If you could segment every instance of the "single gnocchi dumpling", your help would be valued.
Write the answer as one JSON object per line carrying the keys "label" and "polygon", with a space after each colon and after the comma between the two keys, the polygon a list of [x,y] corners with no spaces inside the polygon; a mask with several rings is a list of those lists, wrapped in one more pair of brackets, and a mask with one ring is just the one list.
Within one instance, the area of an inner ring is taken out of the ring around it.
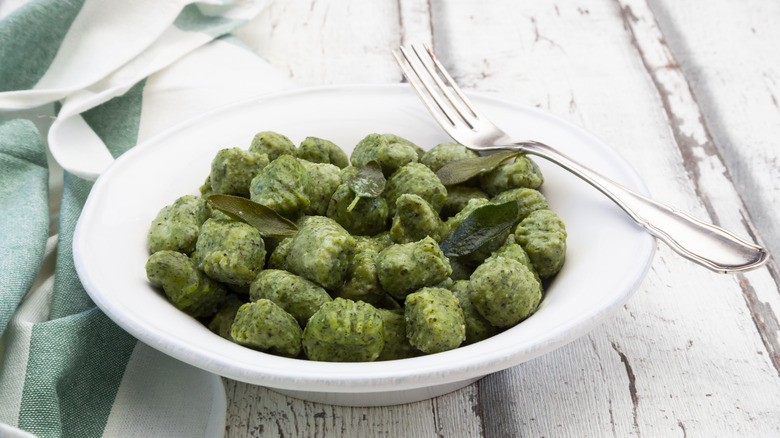
{"label": "single gnocchi dumpling", "polygon": [[486,200],[489,198],[487,194],[478,188],[464,185],[454,185],[456,186],[447,187],[447,196],[441,210],[440,215],[443,218],[449,218],[455,215],[464,209],[469,202],[473,199],[482,199]]}
{"label": "single gnocchi dumpling", "polygon": [[469,280],[459,280],[453,282],[448,288],[458,300],[460,306],[464,316],[465,330],[465,339],[464,344],[471,344],[488,338],[498,333],[499,329],[493,325],[478,312],[471,302],[469,295],[468,288]]}
{"label": "single gnocchi dumpling", "polygon": [[442,241],[443,235],[443,224],[439,216],[433,209],[430,204],[419,196],[414,194],[403,194],[396,201],[396,212],[392,222],[390,233],[394,242],[399,243],[408,243],[417,241],[429,236],[438,242]]}
{"label": "single gnocchi dumpling", "polygon": [[267,154],[243,150],[239,148],[229,148],[218,151],[211,163],[211,170],[209,177],[212,193],[225,194],[249,197],[250,193],[250,184],[252,180],[263,168],[269,164],[269,159]]}
{"label": "single gnocchi dumpling", "polygon": [[309,184],[305,187],[306,193],[309,199],[309,206],[304,210],[304,214],[312,216],[316,215],[323,216],[326,214],[330,201],[334,193],[341,183],[341,178],[340,169],[334,165],[325,163],[312,163],[304,160],[300,160],[309,175]]}
{"label": "single gnocchi dumpling", "polygon": [[234,342],[244,346],[278,355],[290,357],[298,356],[301,350],[302,331],[298,323],[293,316],[271,301],[266,299],[259,300],[242,305],[238,310],[231,328],[231,336]]}
{"label": "single gnocchi dumpling", "polygon": [[476,269],[470,278],[468,286],[469,298],[472,304],[483,317],[496,327],[505,328],[511,327],[525,319],[535,311],[541,299],[541,287],[531,271],[518,261],[502,257],[496,257],[488,259]]}
{"label": "single gnocchi dumpling", "polygon": [[384,330],[383,321],[376,309],[368,303],[351,301],[339,297],[332,301],[324,304],[309,320],[303,332],[303,348],[307,358],[312,360],[334,362],[365,362],[377,360],[384,347]]}
{"label": "single gnocchi dumpling", "polygon": [[249,148],[249,151],[267,154],[270,161],[272,161],[283,155],[290,155],[294,157],[296,154],[296,149],[294,143],[287,137],[278,133],[270,131],[264,131],[258,133],[254,136]]}
{"label": "single gnocchi dumpling", "polygon": [[531,271],[538,282],[542,287],[542,282],[530,258],[521,245],[515,243],[515,239],[514,235],[510,235],[504,245],[495,251],[490,258],[503,257],[518,261]]}
{"label": "single gnocchi dumpling", "polygon": [[352,262],[350,265],[346,280],[343,285],[333,292],[333,296],[348,299],[355,301],[363,301],[373,305],[377,305],[382,301],[386,294],[379,284],[376,259],[382,248],[375,240],[369,237],[361,236],[355,236],[356,245]]}
{"label": "single gnocchi dumpling", "polygon": [[301,143],[296,152],[298,158],[306,160],[313,163],[325,163],[332,164],[340,168],[344,168],[349,166],[349,159],[345,152],[338,146],[331,141],[315,137],[307,137]]}
{"label": "single gnocchi dumpling", "polygon": [[148,247],[151,254],[163,250],[177,251],[186,254],[191,254],[194,250],[202,224],[208,219],[209,215],[204,199],[193,195],[186,195],[177,199],[170,205],[163,207],[152,222],[147,238]]}
{"label": "single gnocchi dumpling", "polygon": [[456,214],[445,221],[444,230],[445,235],[449,233],[459,226],[466,218],[478,208],[490,204],[489,200],[485,198],[476,198],[468,201],[465,207]]}
{"label": "single gnocchi dumpling", "polygon": [[382,352],[376,360],[378,361],[402,359],[413,357],[419,355],[419,351],[412,347],[407,336],[405,316],[403,309],[376,309],[383,321],[384,331],[384,346]]}
{"label": "single gnocchi dumpling", "polygon": [[495,169],[480,176],[480,183],[482,190],[492,196],[494,196],[503,191],[514,188],[523,187],[537,189],[542,185],[544,180],[540,169],[534,161],[525,156],[519,156],[512,162],[501,165]]}
{"label": "single gnocchi dumpling", "polygon": [[478,157],[479,155],[475,152],[458,143],[446,143],[436,145],[428,151],[421,157],[420,162],[428,167],[435,172],[450,162],[465,159]]}
{"label": "single gnocchi dumpling", "polygon": [[334,290],[344,282],[355,250],[355,239],[340,225],[331,218],[319,216],[312,216],[304,219],[295,235],[292,237],[286,259],[286,267],[291,272],[313,281],[328,290]]}
{"label": "single gnocchi dumpling", "polygon": [[320,286],[304,278],[283,270],[267,269],[260,272],[250,286],[249,295],[251,301],[256,301],[264,298],[272,301],[294,317],[303,328],[311,316],[326,302],[331,301],[330,295]]}
{"label": "single gnocchi dumpling", "polygon": [[418,145],[407,139],[394,134],[386,133],[382,134],[388,142],[390,148],[399,147],[394,145],[400,145],[400,147],[410,147],[416,151],[418,157],[418,161],[424,155],[426,151]]}
{"label": "single gnocchi dumpling", "polygon": [[367,236],[377,234],[385,229],[389,212],[387,201],[381,197],[370,198],[366,197],[360,198],[354,203],[356,195],[348,184],[340,184],[333,194],[329,202],[326,215],[336,221],[352,234]]}
{"label": "single gnocchi dumpling", "polygon": [[377,257],[378,277],[381,285],[385,291],[395,298],[401,300],[405,299],[407,295],[423,287],[436,285],[448,278],[452,271],[449,261],[441,251],[436,241],[429,236],[419,241],[403,244],[393,245],[381,251]]}
{"label": "single gnocchi dumpling", "polygon": [[404,308],[407,336],[412,346],[426,353],[436,353],[454,349],[461,345],[466,338],[466,329],[464,316],[457,299],[450,290],[436,287],[426,287],[408,295],[405,300]]}
{"label": "single gnocchi dumpling", "polygon": [[419,158],[416,147],[399,141],[395,138],[380,134],[370,134],[365,137],[355,146],[350,159],[352,166],[359,169],[366,165],[370,161],[375,161],[379,163],[385,176],[390,176],[397,170],[408,163],[417,162]]}
{"label": "single gnocchi dumpling", "polygon": [[245,223],[231,220],[209,219],[203,225],[196,246],[195,258],[200,268],[211,278],[231,285],[242,286],[248,285],[264,267],[266,255],[265,245],[259,231],[255,228]]}
{"label": "single gnocchi dumpling", "polygon": [[518,206],[518,222],[526,217],[535,210],[550,209],[546,199],[542,193],[535,189],[527,188],[523,188],[512,189],[502,192],[491,198],[491,203],[499,204],[514,200]]}
{"label": "single gnocchi dumpling", "polygon": [[292,237],[286,237],[279,241],[271,252],[267,259],[266,268],[271,269],[287,270],[286,261],[289,251],[290,245],[292,241]]}
{"label": "single gnocchi dumpling", "polygon": [[473,272],[475,268],[464,262],[460,261],[456,258],[451,258],[450,263],[452,270],[449,278],[454,281],[463,280],[468,280]]}
{"label": "single gnocchi dumpling", "polygon": [[395,213],[396,200],[403,194],[415,194],[419,196],[430,204],[435,212],[440,212],[447,196],[447,190],[433,171],[424,165],[416,162],[405,165],[400,168],[388,178],[383,195],[387,201],[391,217]]}
{"label": "single gnocchi dumpling", "polygon": [[310,205],[307,189],[311,183],[309,173],[297,158],[290,155],[282,155],[260,171],[250,184],[250,199],[274,210],[281,215],[290,219],[294,219],[300,216]]}
{"label": "single gnocchi dumpling", "polygon": [[382,250],[394,244],[392,237],[389,230],[387,230],[373,236],[374,241],[379,245]]}
{"label": "single gnocchi dumpling", "polygon": [[565,262],[567,232],[563,222],[552,210],[537,210],[532,212],[518,224],[514,234],[516,240],[523,248],[528,255],[536,271],[542,279],[548,278],[559,272]]}
{"label": "single gnocchi dumpling", "polygon": [[214,333],[228,340],[232,341],[231,332],[232,324],[241,305],[245,304],[245,300],[242,301],[236,294],[229,294],[219,307],[216,313],[209,323],[208,328]]}
{"label": "single gnocchi dumpling", "polygon": [[167,297],[176,308],[196,318],[212,316],[216,311],[218,307],[226,298],[226,290],[222,285],[203,274],[192,259],[186,255],[176,251],[162,250],[151,255],[147,261],[145,268],[147,277],[152,284],[163,289]]}

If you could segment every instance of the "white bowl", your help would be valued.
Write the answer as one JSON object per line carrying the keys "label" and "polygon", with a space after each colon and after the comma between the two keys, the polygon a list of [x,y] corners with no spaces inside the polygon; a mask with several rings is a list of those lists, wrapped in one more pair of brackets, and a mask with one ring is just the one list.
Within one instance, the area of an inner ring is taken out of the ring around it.
{"label": "white bowl", "polygon": [[[325,363],[279,357],[248,349],[220,338],[194,319],[175,309],[146,279],[144,266],[148,256],[146,237],[150,223],[160,209],[184,194],[197,194],[217,150],[228,147],[247,148],[256,132],[270,130],[285,134],[297,144],[309,135],[329,139],[349,151],[360,139],[371,132],[399,134],[425,148],[451,141],[433,121],[407,84],[379,86],[348,86],[306,89],[257,97],[214,110],[164,132],[126,152],[97,179],[80,217],[74,238],[73,249],[78,274],[91,298],[113,321],[143,342],[182,361],[223,376],[260,385],[306,400],[353,406],[390,405],[434,397],[462,387],[490,373],[511,367],[553,350],[585,334],[626,301],[639,285],[650,265],[655,246],[654,239],[626,217],[617,207],[584,182],[554,165],[537,159],[545,177],[543,190],[553,210],[565,221],[569,235],[566,264],[547,290],[537,312],[521,324],[487,340],[446,352],[396,361],[365,363]],[[535,139],[559,147],[561,151],[637,191],[648,193],[639,177],[621,157],[601,141],[580,128],[540,110],[482,95],[473,95],[475,102],[494,122],[519,139]]]}

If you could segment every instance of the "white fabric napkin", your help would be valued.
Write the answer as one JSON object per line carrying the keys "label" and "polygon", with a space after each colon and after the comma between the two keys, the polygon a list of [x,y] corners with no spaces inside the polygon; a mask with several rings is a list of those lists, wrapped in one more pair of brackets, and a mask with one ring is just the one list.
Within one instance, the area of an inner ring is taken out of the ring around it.
{"label": "white fabric napkin", "polygon": [[[91,302],[75,273],[70,245],[77,219],[95,178],[119,155],[158,132],[213,107],[258,94],[291,87],[289,81],[229,33],[259,14],[265,1],[235,0],[173,1],[33,0],[0,8],[0,177],[0,325],[0,436],[220,436],[224,436],[225,396],[221,378],[169,357],[141,343],[115,325]],[[57,164],[47,164],[45,143],[33,123],[11,117],[48,112],[55,115],[48,133],[48,147]],[[42,106],[54,109],[18,112]]]}

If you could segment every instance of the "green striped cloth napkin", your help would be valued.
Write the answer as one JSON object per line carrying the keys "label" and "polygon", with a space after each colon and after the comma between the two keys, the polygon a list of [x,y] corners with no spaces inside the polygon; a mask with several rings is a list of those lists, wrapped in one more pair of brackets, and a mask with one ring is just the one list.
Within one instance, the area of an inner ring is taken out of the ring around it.
{"label": "green striped cloth napkin", "polygon": [[[95,179],[113,159],[155,133],[207,109],[256,94],[290,87],[286,79],[229,33],[252,20],[262,9],[265,2],[244,0],[165,1],[153,0],[35,0],[0,4],[0,437],[34,436],[41,437],[224,436],[225,396],[221,378],[169,357],[141,343],[109,320],[88,297],[75,272],[71,246],[74,228]],[[40,134],[48,131],[47,142]]]}

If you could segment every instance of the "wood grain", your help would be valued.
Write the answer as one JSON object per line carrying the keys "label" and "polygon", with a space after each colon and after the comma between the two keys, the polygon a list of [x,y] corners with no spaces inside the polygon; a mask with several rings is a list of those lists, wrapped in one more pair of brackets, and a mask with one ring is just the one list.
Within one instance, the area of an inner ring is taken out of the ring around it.
{"label": "wood grain", "polygon": [[[778,54],[770,42],[779,40],[780,6],[761,1],[563,0],[552,2],[517,2],[509,0],[423,0],[318,2],[311,0],[271,1],[262,16],[242,29],[238,35],[253,49],[301,85],[398,82],[403,79],[388,52],[402,43],[429,42],[463,88],[495,93],[548,110],[590,130],[620,152],[638,171],[655,197],[696,216],[760,240],[778,250],[777,206],[780,187],[776,142],[780,129]],[[777,436],[780,432],[779,294],[777,265],[740,275],[722,276],[691,264],[660,245],[646,280],[627,304],[610,319],[580,339],[546,355],[491,376],[452,394],[408,405],[371,408],[336,407],[296,400],[258,386],[225,380],[229,403],[226,436],[439,436],[490,437],[519,436]]]}

